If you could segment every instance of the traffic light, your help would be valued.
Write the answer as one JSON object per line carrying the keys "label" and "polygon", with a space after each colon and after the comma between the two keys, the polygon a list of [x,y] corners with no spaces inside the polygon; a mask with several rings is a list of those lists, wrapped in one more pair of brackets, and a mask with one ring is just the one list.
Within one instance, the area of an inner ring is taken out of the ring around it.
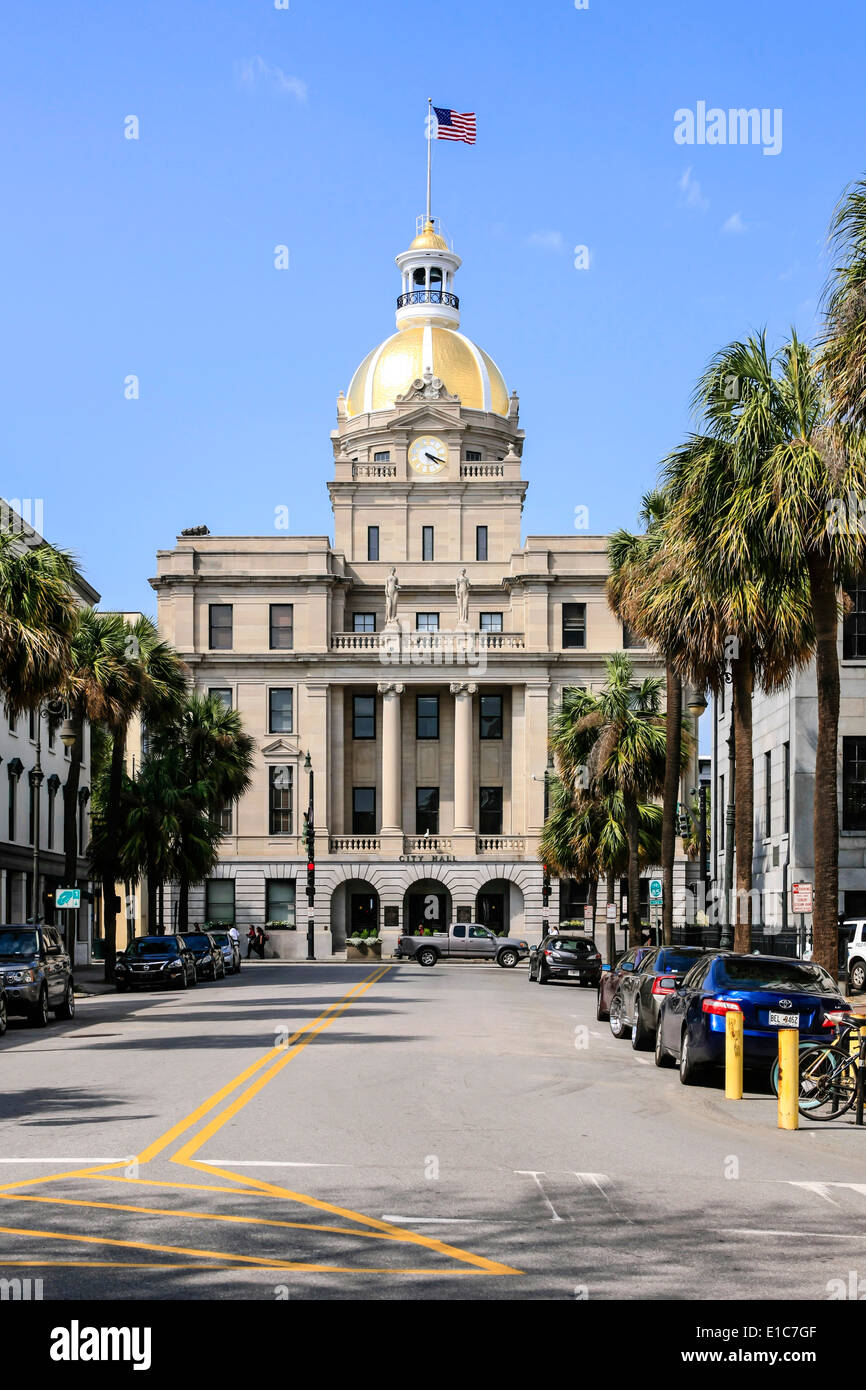
{"label": "traffic light", "polygon": [[546,907],[549,905],[551,890],[551,877],[548,867],[545,863],[543,866],[543,906]]}
{"label": "traffic light", "polygon": [[308,904],[312,906],[314,902],[315,890],[315,864],[313,860],[309,859],[307,865],[307,882],[306,887]]}

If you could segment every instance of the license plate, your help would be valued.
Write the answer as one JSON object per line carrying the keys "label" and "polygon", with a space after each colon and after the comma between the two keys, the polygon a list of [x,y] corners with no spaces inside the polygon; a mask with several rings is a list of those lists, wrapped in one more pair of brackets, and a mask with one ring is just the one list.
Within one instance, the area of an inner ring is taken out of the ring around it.
{"label": "license plate", "polygon": [[799,1015],[769,1011],[769,1025],[787,1028],[799,1028]]}
{"label": "license plate", "polygon": [[581,974],[581,972],[577,970],[569,970],[568,973],[569,977],[579,977]]}

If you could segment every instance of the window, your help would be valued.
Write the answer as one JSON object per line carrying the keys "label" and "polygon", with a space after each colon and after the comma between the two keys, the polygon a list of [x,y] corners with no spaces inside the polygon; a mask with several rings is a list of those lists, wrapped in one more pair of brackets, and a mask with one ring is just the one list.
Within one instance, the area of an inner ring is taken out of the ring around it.
{"label": "window", "polygon": [[31,781],[29,785],[29,810],[28,839],[30,844],[35,844],[35,830],[37,809],[39,805],[39,788]]}
{"label": "window", "polygon": [[563,604],[562,611],[562,645],[564,649],[586,647],[586,604]]}
{"label": "window", "polygon": [[8,779],[8,839],[13,842],[16,838],[17,802],[17,778],[10,771]]}
{"label": "window", "polygon": [[232,709],[233,705],[233,693],[231,688],[208,688],[208,696],[212,698],[219,698],[228,710]]}
{"label": "window", "polygon": [[417,787],[416,792],[416,835],[438,834],[439,828],[439,787]]}
{"label": "window", "polygon": [[646,647],[645,641],[632,632],[628,624],[623,624],[623,647],[627,649],[641,649]]}
{"label": "window", "polygon": [[376,617],[375,613],[365,612],[362,613],[358,612],[352,615],[352,631],[356,633],[372,633],[376,632]]}
{"label": "window", "polygon": [[485,740],[497,740],[503,738],[503,697],[499,695],[482,695],[480,699],[480,739]]}
{"label": "window", "polygon": [[55,818],[56,796],[60,786],[59,778],[53,773],[48,779],[47,784],[48,795],[46,833],[46,847],[50,849],[54,848],[55,832]]}
{"label": "window", "polygon": [[293,733],[293,689],[270,689],[269,694],[269,733]]}
{"label": "window", "polygon": [[467,462],[480,462],[483,456],[481,451],[473,450],[467,450],[465,456]]}
{"label": "window", "polygon": [[784,762],[784,799],[783,812],[784,816],[783,831],[787,835],[790,831],[790,745],[787,741],[783,746]]}
{"label": "window", "polygon": [[476,561],[487,561],[488,557],[488,526],[479,526],[476,526]]}
{"label": "window", "polygon": [[765,837],[770,837],[772,833],[772,786],[771,782],[772,772],[772,756],[771,751],[766,751],[764,757],[764,775],[765,783],[764,787],[765,815]]}
{"label": "window", "polygon": [[843,829],[851,831],[866,831],[866,737],[852,736],[843,738]]}
{"label": "window", "polygon": [[431,526],[422,526],[422,561],[428,562],[432,562],[434,558],[434,528]]}
{"label": "window", "polygon": [[374,462],[379,462],[383,463],[390,462],[390,450],[375,451],[373,456]]}
{"label": "window", "polygon": [[439,613],[416,613],[416,631],[438,632],[439,628]]}
{"label": "window", "polygon": [[270,650],[293,650],[293,604],[270,604]]}
{"label": "window", "polygon": [[416,740],[439,740],[439,696],[417,696],[416,701]]}
{"label": "window", "polygon": [[720,851],[724,851],[725,839],[725,779],[723,774],[719,778],[719,793],[716,806],[717,842]]}
{"label": "window", "polygon": [[845,591],[852,604],[851,611],[845,615],[843,622],[843,660],[866,660],[866,574],[860,578],[855,586]]}
{"label": "window", "polygon": [[354,787],[352,794],[352,828],[353,834],[363,834],[374,835],[377,829],[376,820],[376,787]]}
{"label": "window", "polygon": [[78,796],[78,838],[79,846],[82,851],[86,848],[87,842],[87,822],[86,809],[89,798],[89,789],[80,789]]}
{"label": "window", "polygon": [[207,923],[217,923],[230,926],[235,924],[235,881],[231,879],[208,879],[205,884],[205,915]]}
{"label": "window", "polygon": [[480,615],[480,630],[484,632],[503,632],[503,616],[502,612],[482,612]]}
{"label": "window", "polygon": [[35,742],[36,737],[37,725],[36,723],[37,717],[35,710],[29,710],[29,738]]}
{"label": "window", "polygon": [[231,650],[233,643],[233,606],[228,604],[209,604],[209,647],[213,650]]}
{"label": "window", "polygon": [[287,764],[269,767],[269,826],[271,835],[291,834],[293,829],[293,768]]}
{"label": "window", "polygon": [[502,835],[503,806],[503,789],[499,787],[480,787],[479,833],[483,835]]}
{"label": "window", "polygon": [[215,817],[217,822],[224,834],[231,834],[233,823],[233,804],[230,799],[224,805],[217,809]]}
{"label": "window", "polygon": [[355,695],[353,699],[353,739],[376,739],[376,719],[375,696]]}
{"label": "window", "polygon": [[368,526],[367,531],[367,561],[379,561],[379,526]]}
{"label": "window", "polygon": [[294,879],[271,879],[266,881],[266,917],[268,927],[280,926],[290,929],[296,926],[296,884]]}

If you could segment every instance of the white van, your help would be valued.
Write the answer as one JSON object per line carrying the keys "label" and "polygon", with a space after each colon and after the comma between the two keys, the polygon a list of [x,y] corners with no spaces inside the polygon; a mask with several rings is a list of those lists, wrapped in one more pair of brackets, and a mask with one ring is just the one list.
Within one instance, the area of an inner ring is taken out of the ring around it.
{"label": "white van", "polygon": [[866,989],[866,919],[845,919],[841,926],[840,931],[848,936],[847,955],[847,970],[848,988],[851,993],[858,993]]}

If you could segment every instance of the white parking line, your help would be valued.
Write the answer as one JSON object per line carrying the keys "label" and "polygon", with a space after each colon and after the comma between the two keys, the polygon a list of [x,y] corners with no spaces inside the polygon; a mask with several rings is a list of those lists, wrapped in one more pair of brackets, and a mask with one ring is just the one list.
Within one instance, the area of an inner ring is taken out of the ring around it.
{"label": "white parking line", "polygon": [[516,1175],[527,1176],[531,1176],[534,1180],[541,1196],[551,1213],[553,1222],[562,1222],[563,1218],[559,1216],[550,1200],[547,1196],[540,1181],[540,1176],[538,1172],[526,1170],[514,1170]]}
{"label": "white parking line", "polygon": [[102,1156],[92,1157],[65,1157],[61,1156],[46,1158],[0,1158],[0,1164],[14,1165],[48,1165],[65,1164],[80,1165],[129,1163],[133,1161],[130,1155],[109,1157]]}
{"label": "white parking line", "polygon": [[256,1168],[340,1168],[353,1166],[345,1164],[286,1161],[275,1161],[241,1160],[228,1157],[224,1158],[201,1158],[197,1161],[213,1166],[226,1166]]}

